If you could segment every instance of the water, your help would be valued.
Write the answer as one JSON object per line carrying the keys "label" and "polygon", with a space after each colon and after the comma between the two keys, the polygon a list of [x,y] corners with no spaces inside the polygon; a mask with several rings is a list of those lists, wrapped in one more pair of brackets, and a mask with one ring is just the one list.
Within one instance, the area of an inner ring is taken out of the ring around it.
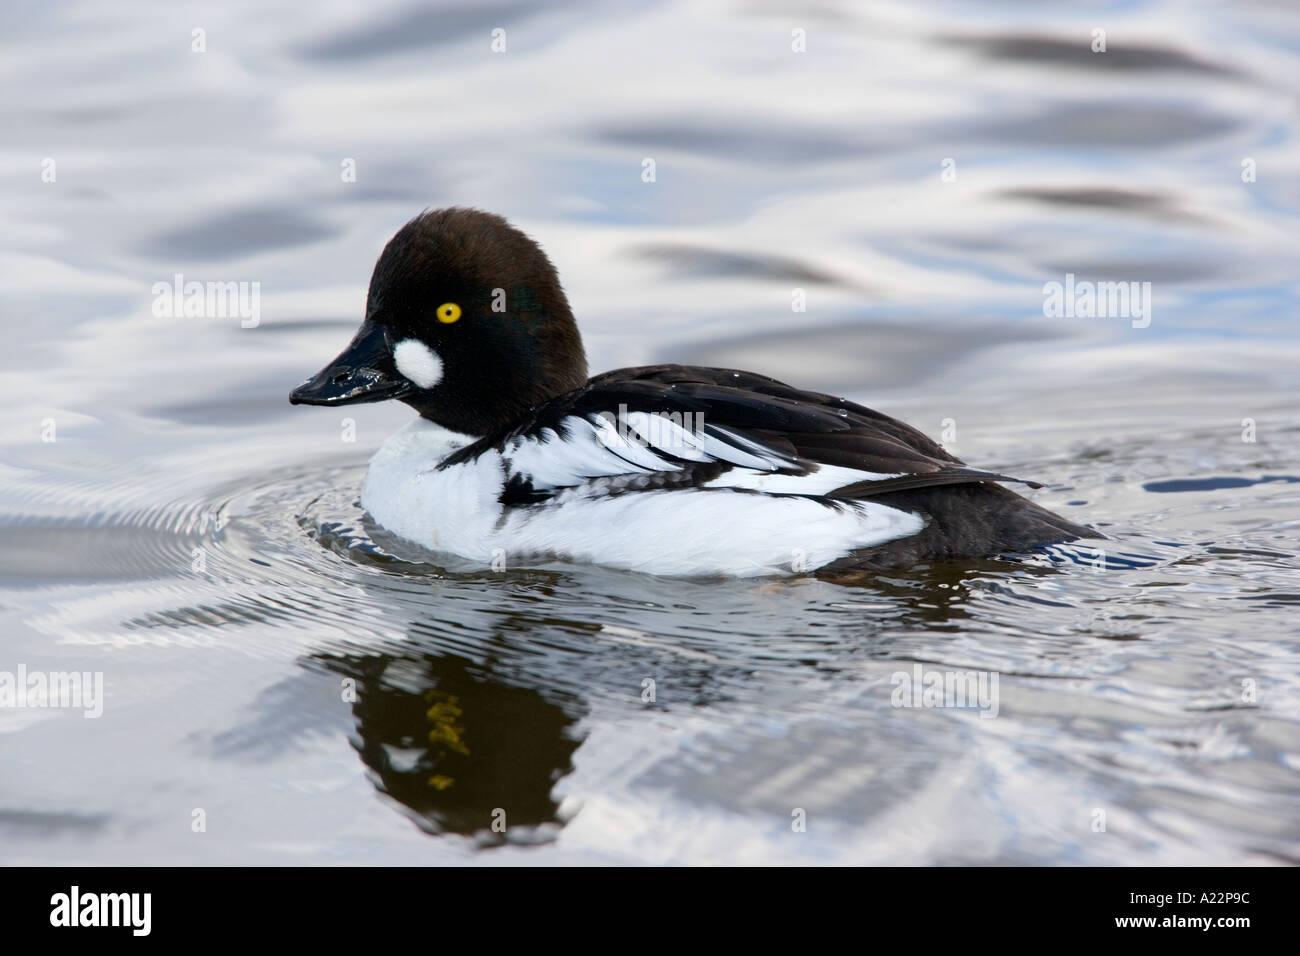
{"label": "water", "polygon": [[[833,863],[1293,863],[1300,860],[1299,429],[1296,416],[1299,16],[1286,4],[960,5],[823,3],[796,15],[773,5],[444,6],[206,7],[37,3],[16,8],[3,35],[3,466],[0,470],[0,671],[103,673],[103,711],[0,708],[0,860],[71,863],[820,862]],[[743,367],[858,399],[919,426],[974,464],[1045,481],[1036,501],[1107,532],[1104,553],[1068,546],[1024,559],[921,568],[853,581],[680,581],[559,563],[497,571],[406,546],[368,524],[355,502],[368,454],[411,414],[404,407],[290,408],[287,392],[339,350],[360,319],[370,267],[387,236],[422,207],[467,202],[508,215],[538,238],[559,265],[596,369],[672,360]],[[1043,284],[1077,279],[1151,282],[1146,319],[1045,317]],[[153,285],[184,279],[260,283],[260,319],[155,316]],[[919,664],[922,674],[973,671],[998,679],[995,707],[893,707],[895,692]],[[488,51],[494,26],[507,28],[507,52]],[[1107,53],[1090,52],[1093,28],[1107,30]],[[791,53],[793,28],[806,29],[807,53]]]}

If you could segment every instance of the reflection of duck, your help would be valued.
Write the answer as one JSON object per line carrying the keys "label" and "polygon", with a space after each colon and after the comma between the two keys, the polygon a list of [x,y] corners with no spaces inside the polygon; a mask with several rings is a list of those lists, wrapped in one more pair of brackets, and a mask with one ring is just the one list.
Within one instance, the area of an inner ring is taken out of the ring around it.
{"label": "reflection of duck", "polygon": [[[774,581],[731,596],[734,613],[770,629],[763,636],[740,642],[734,638],[658,637],[568,618],[552,601],[490,614],[490,624],[474,615],[448,623],[430,618],[412,620],[402,645],[389,642],[371,653],[318,651],[306,661],[355,681],[352,742],[380,792],[392,797],[425,832],[469,835],[485,846],[546,840],[567,822],[552,789],[571,772],[573,755],[581,743],[577,723],[597,699],[626,713],[681,705],[692,709],[733,699],[739,687],[762,685],[764,668],[773,666],[786,678],[792,667],[835,670],[846,647],[870,657],[893,657],[895,638],[881,638],[874,631],[962,621],[967,617],[961,583],[980,570],[1007,572],[993,561],[939,566],[923,574],[910,572],[862,586],[870,596],[891,602],[889,615],[844,615],[842,639],[811,638],[800,652],[773,658],[772,649],[788,644],[791,618],[767,616],[765,601],[800,582]],[[708,604],[727,617],[715,585],[647,577],[649,607],[689,609]],[[450,651],[448,632],[483,631],[473,660]],[[605,568],[584,569],[594,590],[613,594],[626,577]],[[484,587],[482,574],[449,575],[439,579],[451,594]],[[649,705],[643,696],[645,676],[652,676],[662,700]],[[539,592],[551,593],[554,583],[545,572],[525,572],[536,577]],[[505,810],[506,834],[493,830],[494,812]],[[1027,567],[1029,574],[1051,574],[1053,570]],[[852,598],[857,588],[845,587],[844,595]],[[865,619],[870,637],[860,638]]]}
{"label": "reflection of duck", "polygon": [[398,398],[420,411],[421,418],[390,438],[372,460],[361,502],[377,521],[391,532],[427,547],[486,562],[496,553],[561,555],[618,567],[674,575],[719,574],[747,576],[850,567],[908,566],[919,562],[1020,551],[1096,533],[1051,513],[997,484],[1017,479],[968,467],[917,430],[865,407],[738,370],[669,365],[615,370],[588,380],[582,341],[553,267],[539,247],[499,217],[473,210],[449,209],[422,214],[402,228],[384,249],[372,276],[365,320],[347,350],[290,396],[294,403],[336,405]]}
{"label": "reflection of duck", "polygon": [[467,660],[453,656],[400,656],[386,653],[372,656],[316,655],[312,660],[356,681],[353,709],[356,726],[352,742],[373,775],[376,786],[404,806],[417,825],[429,832],[473,835],[484,845],[546,839],[562,824],[551,791],[556,781],[571,771],[571,755],[579,743],[572,730],[576,721],[538,692],[477,675]]}

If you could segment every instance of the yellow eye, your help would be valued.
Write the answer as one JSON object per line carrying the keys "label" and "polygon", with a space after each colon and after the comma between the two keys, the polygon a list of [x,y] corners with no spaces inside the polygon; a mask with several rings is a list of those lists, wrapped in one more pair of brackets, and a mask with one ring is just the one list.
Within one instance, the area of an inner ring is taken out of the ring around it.
{"label": "yellow eye", "polygon": [[445,303],[438,307],[436,314],[439,321],[445,324],[450,324],[459,320],[462,314],[462,310],[457,303]]}

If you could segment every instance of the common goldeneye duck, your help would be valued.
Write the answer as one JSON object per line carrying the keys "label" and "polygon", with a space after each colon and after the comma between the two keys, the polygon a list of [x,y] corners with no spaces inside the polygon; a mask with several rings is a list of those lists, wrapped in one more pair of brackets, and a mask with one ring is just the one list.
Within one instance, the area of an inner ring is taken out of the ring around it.
{"label": "common goldeneye duck", "polygon": [[582,341],[554,268],[540,247],[497,215],[452,207],[421,214],[401,228],[383,250],[371,278],[364,321],[344,353],[292,393],[291,403],[331,406],[399,398],[420,416],[386,440],[371,460],[359,500],[375,522],[404,540],[486,563],[502,557],[511,565],[551,555],[665,575],[759,575],[895,567],[939,560],[1019,552],[1098,533],[1052,514],[999,484],[1023,480],[969,468],[918,430],[860,405],[737,370],[671,365],[620,369],[588,379]]}

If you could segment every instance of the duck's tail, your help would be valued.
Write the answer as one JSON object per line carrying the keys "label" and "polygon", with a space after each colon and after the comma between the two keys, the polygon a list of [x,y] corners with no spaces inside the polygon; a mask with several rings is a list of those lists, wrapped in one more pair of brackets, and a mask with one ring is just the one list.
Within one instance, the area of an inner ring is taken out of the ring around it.
{"label": "duck's tail", "polygon": [[919,514],[926,519],[926,527],[914,535],[855,552],[851,558],[836,563],[836,570],[852,568],[898,568],[926,562],[993,556],[1004,553],[1029,551],[1050,544],[1085,538],[1106,538],[1102,533],[1061,517],[998,484],[985,482],[892,492],[872,496],[870,501]]}

